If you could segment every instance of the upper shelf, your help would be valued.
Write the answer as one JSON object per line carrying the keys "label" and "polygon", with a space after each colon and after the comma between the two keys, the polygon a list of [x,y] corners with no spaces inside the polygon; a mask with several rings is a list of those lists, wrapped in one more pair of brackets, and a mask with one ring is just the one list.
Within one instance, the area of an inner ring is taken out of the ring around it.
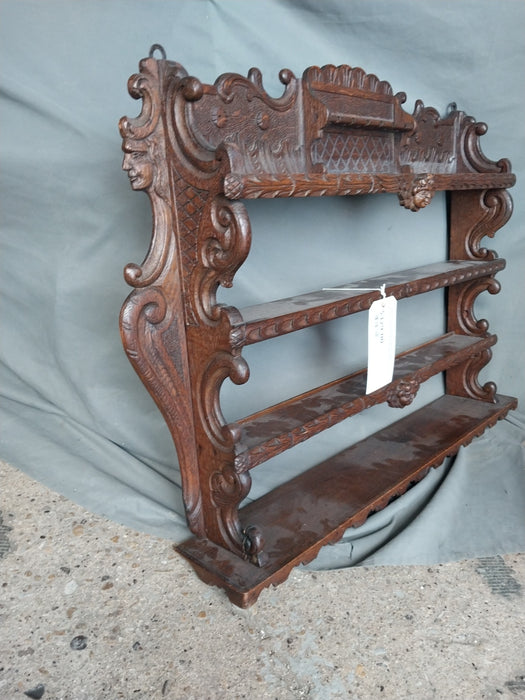
{"label": "upper shelf", "polygon": [[398,299],[461,283],[468,280],[492,275],[505,268],[505,261],[500,259],[485,261],[449,261],[432,264],[340,285],[341,288],[375,289],[378,291],[354,291],[346,289],[325,291],[320,290],[288,298],[247,307],[240,310],[242,319],[237,326],[243,330],[245,346],[364,310],[368,309],[374,300],[380,298],[379,288],[385,283],[387,295],[393,295]]}
{"label": "upper shelf", "polygon": [[[434,174],[422,172],[409,174],[369,173],[355,173],[291,174],[260,173],[256,175],[231,173],[224,177],[223,189],[225,196],[231,199],[242,199],[323,196],[339,196],[378,193],[396,193],[411,192],[414,188],[419,187],[420,196],[430,197],[434,191],[481,189],[499,189],[512,187],[515,183],[515,175],[511,173],[470,173]],[[406,208],[413,209],[413,205]]]}

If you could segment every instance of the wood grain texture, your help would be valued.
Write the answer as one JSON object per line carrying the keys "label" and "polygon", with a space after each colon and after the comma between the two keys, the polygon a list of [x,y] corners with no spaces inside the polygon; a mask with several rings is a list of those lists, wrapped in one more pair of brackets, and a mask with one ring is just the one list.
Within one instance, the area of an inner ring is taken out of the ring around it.
{"label": "wood grain texture", "polygon": [[[497,398],[494,382],[479,383],[479,374],[489,360],[495,336],[488,334],[488,322],[474,315],[474,302],[481,292],[497,293],[500,284],[493,278],[506,264],[482,243],[509,219],[513,204],[505,189],[515,184],[508,160],[491,161],[483,155],[479,142],[487,127],[455,108],[444,115],[418,101],[412,114],[404,110],[405,95],[361,68],[346,66],[309,67],[299,79],[287,68],[279,72],[283,95],[273,98],[266,92],[260,70],[252,68],[246,76],[225,72],[211,85],[200,82],[156,45],[127,84],[131,95],[142,102],[139,116],[120,120],[125,168],[133,189],[145,191],[152,207],[153,225],[150,247],[142,263],[126,265],[124,278],[134,288],[122,308],[120,326],[125,352],[166,420],[177,448],[188,524],[198,541],[180,548],[206,580],[224,585],[237,605],[252,602],[262,586],[281,581],[294,563],[311,558],[323,543],[338,538],[346,525],[361,522],[371,510],[380,508],[447,455],[512,408],[514,400]],[[243,346],[368,309],[380,292],[318,291],[242,309],[217,303],[217,288],[230,286],[250,251],[252,230],[243,198],[302,197],[395,192],[402,206],[415,213],[432,204],[433,194],[447,190],[449,214],[449,259],[357,282],[353,286],[375,288],[386,282],[387,294],[402,298],[446,287],[448,335],[399,356],[394,381],[368,397],[364,393],[362,371],[229,425],[221,412],[220,389],[226,378],[240,385],[249,380],[249,368],[242,354]],[[445,372],[447,397],[401,425],[410,430],[401,442],[398,427],[371,438],[359,459],[363,469],[342,467],[356,456],[355,448],[295,481],[296,494],[280,491],[241,511],[240,504],[251,491],[251,467],[379,401],[401,410],[412,401],[422,383],[437,372]],[[404,445],[391,470],[371,467],[377,450],[393,454],[399,441]],[[333,476],[334,499],[324,491],[324,470]],[[305,536],[301,513],[307,507],[312,540]],[[283,493],[293,510],[284,516]],[[376,489],[385,472],[385,491]],[[290,543],[279,552],[277,541]]]}
{"label": "wood grain texture", "polygon": [[[310,292],[305,294],[240,309],[242,331],[245,345],[252,344],[361,311],[367,310],[375,300],[380,298],[379,288],[384,284],[386,294],[395,296],[398,300],[438,289],[462,284],[472,280],[483,280],[478,284],[479,291],[494,284],[493,275],[505,267],[505,260],[497,259],[486,263],[452,260],[351,282],[339,285],[342,289],[338,291],[333,289]],[[351,291],[351,287],[373,290],[367,292]],[[471,313],[475,294],[469,308]]]}
{"label": "wood grain texture", "polygon": [[351,416],[379,403],[386,402],[392,407],[403,408],[412,402],[421,384],[429,378],[471,359],[481,357],[497,340],[496,336],[490,335],[481,339],[462,335],[449,334],[400,355],[396,359],[393,381],[371,394],[366,394],[366,368],[245,418],[238,422],[241,432],[235,460],[238,469],[246,470],[254,467]]}
{"label": "wood grain texture", "polygon": [[251,606],[265,587],[283,582],[295,566],[313,560],[322,546],[335,542],[342,537],[347,528],[361,525],[371,513],[379,510],[425,476],[431,468],[439,466],[446,457],[455,454],[462,445],[466,445],[506,415],[516,404],[515,399],[498,395],[494,404],[446,395],[427,406],[303,473],[242,509],[240,515],[244,522],[258,521],[265,534],[267,561],[265,567],[256,567],[240,560],[208,540],[191,539],[175,548],[187,557],[200,577],[207,583],[223,588],[232,602],[241,607]]}

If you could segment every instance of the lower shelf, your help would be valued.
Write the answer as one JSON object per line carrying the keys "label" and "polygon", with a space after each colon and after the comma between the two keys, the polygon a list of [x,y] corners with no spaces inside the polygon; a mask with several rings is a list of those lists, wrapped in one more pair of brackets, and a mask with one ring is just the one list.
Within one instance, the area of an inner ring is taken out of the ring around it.
{"label": "lower shelf", "polygon": [[239,513],[242,526],[256,525],[263,535],[268,560],[264,567],[258,567],[209,541],[192,538],[175,548],[190,561],[200,578],[207,583],[223,588],[232,602],[240,607],[248,607],[255,602],[263,588],[283,582],[295,565],[313,560],[322,546],[339,540],[348,527],[361,525],[370,514],[383,508],[396,496],[401,494],[444,460],[507,414],[517,403],[515,399],[500,395],[491,403],[450,395],[446,395],[310,469],[243,508]]}

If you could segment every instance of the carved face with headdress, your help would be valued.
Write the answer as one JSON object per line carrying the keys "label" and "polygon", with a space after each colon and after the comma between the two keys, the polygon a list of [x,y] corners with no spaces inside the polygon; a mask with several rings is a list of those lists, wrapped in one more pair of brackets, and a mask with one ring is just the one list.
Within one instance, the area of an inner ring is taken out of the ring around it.
{"label": "carved face with headdress", "polygon": [[123,159],[122,168],[127,171],[133,190],[144,190],[152,186],[154,175],[154,169],[150,154],[151,146],[146,139],[141,140],[125,139],[122,147],[125,154]]}

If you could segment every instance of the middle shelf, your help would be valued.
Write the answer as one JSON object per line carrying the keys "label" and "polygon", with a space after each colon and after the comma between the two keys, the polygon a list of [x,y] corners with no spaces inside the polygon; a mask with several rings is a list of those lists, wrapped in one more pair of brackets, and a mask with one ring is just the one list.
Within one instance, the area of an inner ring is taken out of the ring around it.
{"label": "middle shelf", "polygon": [[242,430],[235,459],[236,471],[247,471],[349,417],[358,413],[371,406],[385,401],[394,407],[403,407],[411,403],[422,382],[483,352],[496,343],[497,336],[476,337],[449,333],[396,356],[393,381],[369,395],[365,393],[367,369],[363,369],[241,419],[234,423]]}
{"label": "middle shelf", "polygon": [[[368,309],[374,300],[380,298],[379,288],[382,284],[386,284],[386,294],[394,296],[399,299],[462,283],[471,280],[493,275],[505,268],[505,260],[497,258],[493,260],[454,260],[430,264],[349,283],[337,286],[342,288],[355,287],[355,290],[344,289],[327,291],[319,290],[291,297],[239,309],[243,320],[236,325],[243,333],[243,346],[255,343]],[[372,291],[358,291],[363,288],[372,289]]]}

